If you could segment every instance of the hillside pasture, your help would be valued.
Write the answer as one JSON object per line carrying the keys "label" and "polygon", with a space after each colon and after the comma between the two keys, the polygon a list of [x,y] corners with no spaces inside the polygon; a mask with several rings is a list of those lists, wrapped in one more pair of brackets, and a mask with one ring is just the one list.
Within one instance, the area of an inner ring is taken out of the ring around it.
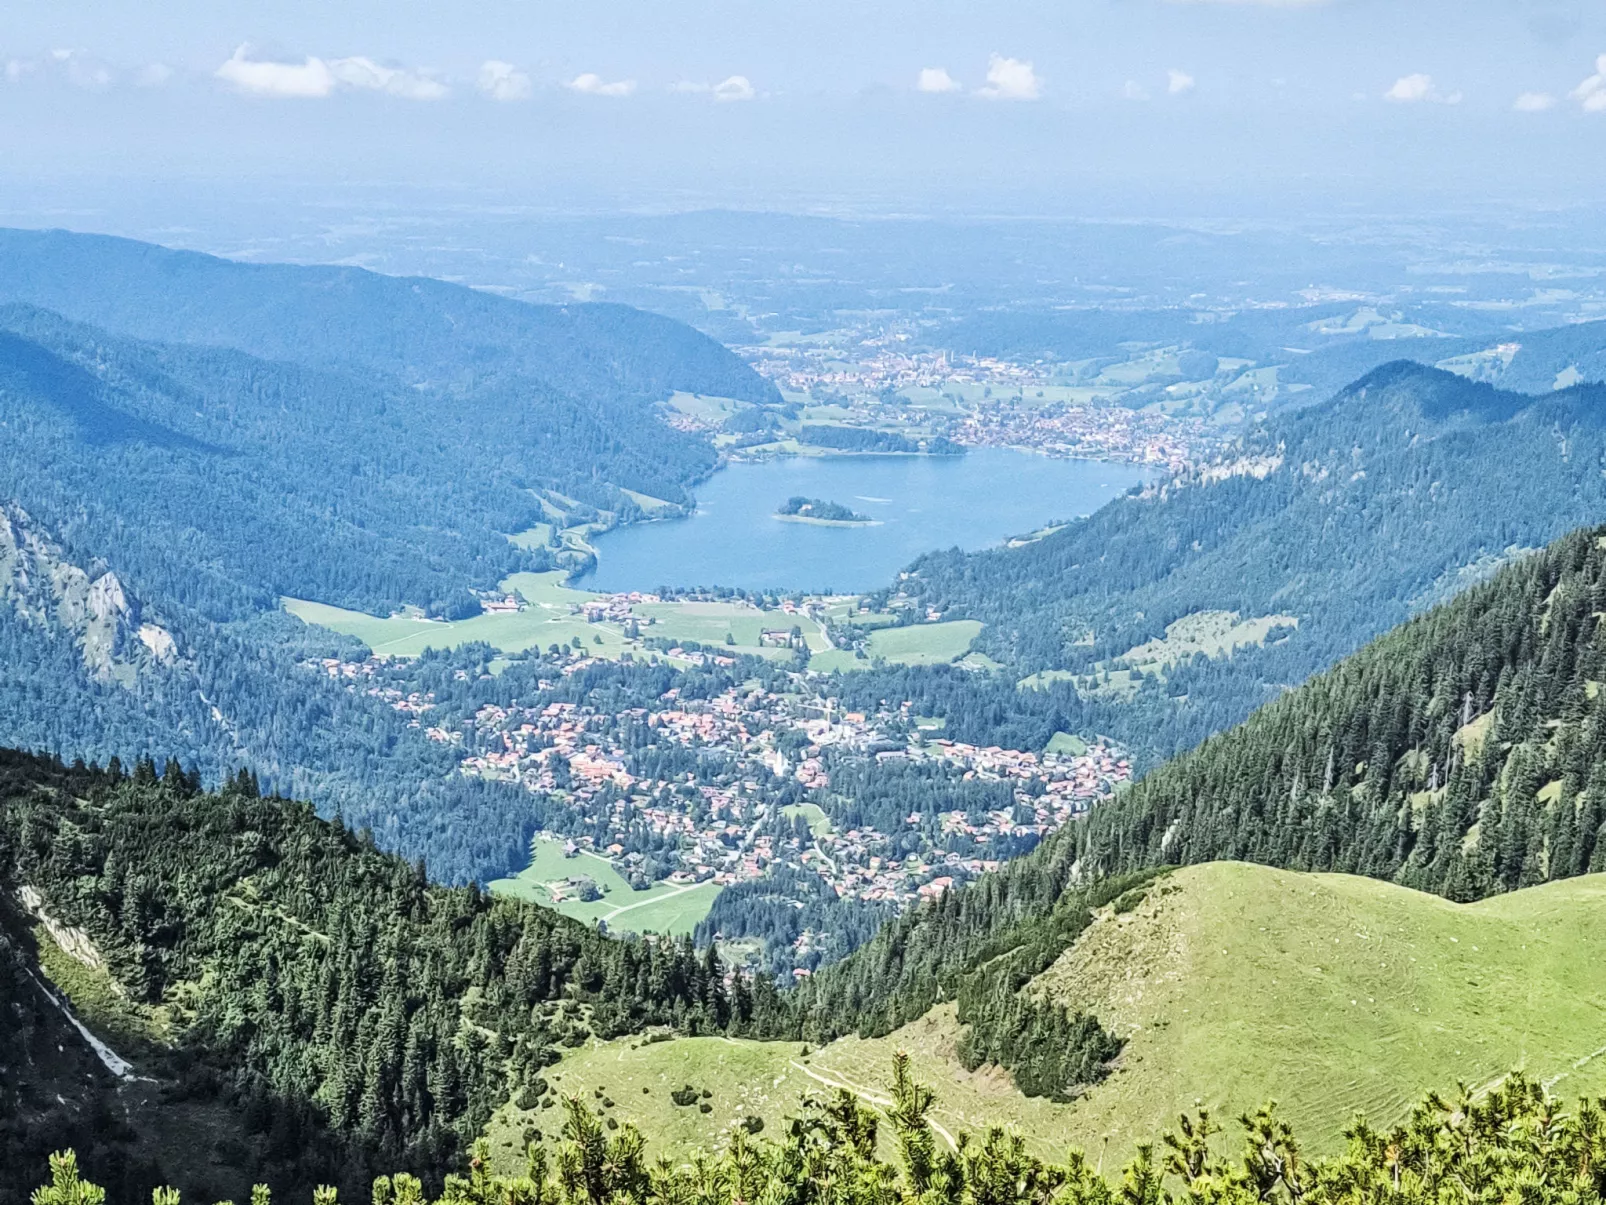
{"label": "hillside pasture", "polygon": [[[1519,1068],[1564,1100],[1606,1094],[1606,874],[1568,880],[1463,905],[1380,881],[1344,875],[1294,873],[1240,863],[1214,863],[1177,870],[1155,882],[1139,905],[1118,916],[1107,908],[1064,956],[1026,988],[1092,1012],[1128,1042],[1108,1078],[1068,1105],[1022,1095],[996,1066],[965,1071],[955,1053],[962,1031],[950,1002],[881,1039],[844,1038],[806,1054],[796,1045],[709,1038],[593,1043],[564,1057],[553,1084],[562,1091],[600,1087],[617,1103],[610,1115],[651,1128],[650,1152],[676,1157],[718,1140],[745,1114],[761,1116],[769,1133],[810,1093],[845,1085],[881,1106],[894,1050],[908,1051],[916,1074],[936,1090],[935,1121],[952,1135],[998,1123],[1022,1134],[1033,1153],[1057,1160],[1074,1147],[1114,1169],[1198,1103],[1224,1125],[1223,1149],[1238,1144],[1237,1115],[1273,1099],[1311,1153],[1334,1153],[1357,1112],[1380,1127],[1399,1122],[1426,1091],[1488,1088]],[[673,1106],[665,1094],[685,1083],[712,1091],[710,1113]]]}
{"label": "hillside pasture", "polygon": [[[587,923],[605,922],[611,930],[680,935],[690,933],[708,912],[720,888],[711,882],[682,886],[660,882],[643,891],[634,890],[608,858],[582,849],[573,858],[564,856],[562,840],[538,835],[532,843],[530,864],[517,875],[489,883],[491,893],[529,900]],[[555,900],[553,887],[574,876],[590,877],[602,892],[602,899],[587,902],[574,898]]]}

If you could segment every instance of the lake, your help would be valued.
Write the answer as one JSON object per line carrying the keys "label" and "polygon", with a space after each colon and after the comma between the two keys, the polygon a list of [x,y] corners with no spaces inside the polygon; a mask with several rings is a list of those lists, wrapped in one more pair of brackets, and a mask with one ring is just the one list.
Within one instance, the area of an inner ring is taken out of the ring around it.
{"label": "lake", "polygon": [[[1022,452],[982,448],[957,457],[874,456],[796,457],[728,465],[697,489],[698,510],[691,518],[639,524],[605,533],[595,540],[600,564],[578,584],[601,591],[652,590],[658,587],[730,586],[749,589],[866,592],[889,585],[901,569],[925,552],[956,546],[970,551],[988,547],[1054,522],[1083,517],[1146,478],[1146,469],[1130,464],[1049,458]],[[832,527],[786,522],[775,517],[776,510],[793,494],[838,502],[877,521],[875,526]]]}

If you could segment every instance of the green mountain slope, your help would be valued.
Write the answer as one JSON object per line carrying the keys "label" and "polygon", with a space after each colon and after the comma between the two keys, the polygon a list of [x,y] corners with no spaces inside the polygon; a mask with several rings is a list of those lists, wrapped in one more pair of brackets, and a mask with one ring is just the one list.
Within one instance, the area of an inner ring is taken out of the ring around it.
{"label": "green mountain slope", "polygon": [[1198,1099],[1225,1119],[1274,1098],[1307,1140],[1336,1151],[1343,1129],[1357,1112],[1379,1125],[1399,1122],[1427,1084],[1462,1082],[1479,1088],[1518,1068],[1565,1097],[1606,1091],[1606,876],[1592,875],[1465,904],[1356,876],[1293,873],[1240,863],[1207,863],[1162,877],[1133,910],[1102,915],[1053,966],[1026,989],[1090,1008],[1127,1042],[1113,1074],[1068,1109],[1067,1126],[1088,1148],[1107,1134],[1122,1153],[1167,1124],[1179,1109]]}
{"label": "green mountain slope", "polygon": [[[1044,1159],[1076,1147],[1117,1166],[1199,1101],[1224,1122],[1273,1099],[1313,1152],[1336,1153],[1357,1113],[1378,1127],[1401,1123],[1427,1085],[1463,1083],[1480,1090],[1518,1069],[1563,1098],[1606,1093],[1606,876],[1593,875],[1466,904],[1357,876],[1290,872],[1222,861],[1180,869],[1157,880],[1133,907],[1103,909],[1069,949],[1023,990],[1094,1012],[1127,1042],[1108,1077],[1068,1104],[1024,1096],[995,1065],[968,1069],[960,1056],[966,1030],[948,1004],[880,1038],[844,1037],[813,1050],[793,1044],[689,1038],[645,1045],[624,1038],[569,1053],[549,1077],[560,1090],[590,1095],[597,1087],[619,1102],[617,1116],[651,1133],[656,1148],[677,1153],[708,1145],[746,1115],[776,1126],[809,1093],[837,1083],[884,1100],[877,1073],[902,1049],[938,1098],[932,1117],[952,1133],[1001,1123],[1017,1128]],[[710,1092],[711,1112],[674,1107],[665,1093],[686,1083]]]}
{"label": "green mountain slope", "polygon": [[1013,864],[891,922],[856,955],[814,977],[803,991],[820,1034],[857,1030],[879,1036],[919,1017],[940,1000],[958,1000],[961,1021],[981,1023],[983,1042],[1001,1042],[1005,1062],[1026,1066],[1032,1051],[1010,1045],[1024,1019],[1016,990],[1045,969],[1085,930],[1096,894],[1120,887],[1110,875],[1180,863],[1248,860],[1288,869],[1357,873],[1466,901],[1606,868],[1606,749],[1606,653],[1597,634],[1606,606],[1606,528],[1579,531],[1499,572],[1493,579],[1398,629],[1254,714],[1248,721],[1159,768]]}
{"label": "green mountain slope", "polygon": [[[1508,392],[1404,361],[1379,368],[1325,403],[1273,418],[1251,429],[1222,461],[1166,486],[1121,500],[1039,541],[975,554],[943,551],[920,559],[900,586],[916,604],[987,622],[976,646],[1021,676],[1050,670],[1079,684],[1053,701],[1071,726],[1114,733],[1155,757],[1168,756],[1241,719],[1257,706],[1496,567],[1519,549],[1537,547],[1605,514],[1606,387],[1581,387],[1536,397]],[[1142,647],[1165,638],[1170,624],[1209,612],[1235,612],[1243,620],[1283,616],[1264,643],[1250,643],[1225,657],[1192,656],[1157,671]],[[1129,652],[1149,669],[1120,692],[1101,688],[1099,675],[1125,670]],[[928,674],[931,714],[963,714],[964,700],[945,700],[938,674]]]}
{"label": "green mountain slope", "polygon": [[533,305],[439,280],[389,277],[354,267],[247,264],[110,236],[10,229],[0,233],[0,300],[26,303],[139,339],[232,348],[265,358],[333,368],[378,370],[405,383],[465,392],[501,380],[601,400],[611,392],[662,397],[675,390],[775,403],[780,395],[727,349],[679,322],[617,304]]}
{"label": "green mountain slope", "polygon": [[[217,795],[201,794],[174,764],[161,777],[146,763],[130,777],[0,752],[0,899],[5,900],[7,989],[28,1009],[47,1010],[37,980],[52,980],[132,1071],[113,1063],[87,1082],[63,1117],[45,1108],[30,1124],[1,1134],[23,1151],[72,1140],[74,1114],[110,1108],[129,1075],[152,1077],[165,1100],[206,1103],[227,1131],[220,1161],[283,1185],[338,1180],[355,1187],[389,1165],[437,1175],[509,1097],[535,1101],[547,1091],[542,1074],[564,1045],[663,1025],[702,1033],[767,1023],[774,992],[727,991],[717,958],[696,956],[689,945],[615,941],[546,909],[464,888],[433,887],[417,867],[288,801],[259,798],[245,777]],[[39,1100],[41,1070],[6,1043],[2,1086],[16,1099]],[[110,1164],[150,1154],[149,1145],[110,1126],[98,1132]]]}

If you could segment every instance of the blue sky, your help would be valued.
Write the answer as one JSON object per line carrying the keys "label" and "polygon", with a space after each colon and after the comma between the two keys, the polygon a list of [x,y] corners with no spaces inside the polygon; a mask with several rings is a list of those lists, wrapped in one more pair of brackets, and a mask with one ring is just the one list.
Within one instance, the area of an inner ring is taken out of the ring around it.
{"label": "blue sky", "polygon": [[1247,205],[1350,205],[1420,197],[1572,202],[1606,195],[1606,3],[1595,0],[1066,0],[985,3],[739,0],[442,5],[408,0],[256,4],[173,0],[157,5],[10,0],[0,17],[0,149],[14,178],[408,183],[431,187],[497,188],[528,197],[760,205],[841,204],[915,210],[947,207],[1052,211],[1179,205],[1204,194]]}

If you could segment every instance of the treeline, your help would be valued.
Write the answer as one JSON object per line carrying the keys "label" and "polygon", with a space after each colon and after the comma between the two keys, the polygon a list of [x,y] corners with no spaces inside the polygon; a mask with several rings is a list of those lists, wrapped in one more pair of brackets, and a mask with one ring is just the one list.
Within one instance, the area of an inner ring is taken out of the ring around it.
{"label": "treeline", "polygon": [[[1056,1164],[1029,1153],[1023,1136],[996,1127],[953,1144],[929,1119],[936,1095],[912,1078],[906,1056],[896,1058],[885,1115],[846,1093],[806,1102],[781,1139],[753,1139],[737,1127],[724,1148],[679,1165],[648,1160],[644,1135],[629,1125],[611,1135],[578,1099],[569,1099],[562,1137],[553,1147],[531,1144],[522,1177],[494,1175],[483,1147],[462,1174],[449,1177],[435,1205],[680,1205],[688,1201],[759,1201],[803,1205],[930,1205],[934,1202],[1017,1205],[1167,1205],[1176,1199],[1206,1205],[1443,1205],[1447,1202],[1562,1202],[1595,1205],[1606,1199],[1606,1100],[1582,1099],[1575,1110],[1561,1109],[1542,1087],[1515,1073],[1485,1095],[1427,1096],[1401,1125],[1382,1131],[1357,1118],[1344,1154],[1323,1158],[1307,1157],[1293,1128],[1269,1105],[1238,1119],[1236,1152],[1208,1111],[1187,1113],[1155,1143],[1144,1143],[1114,1181],[1077,1150]],[[101,1199],[82,1179],[71,1151],[53,1157],[34,1205],[77,1205]],[[428,1198],[418,1180],[406,1174],[378,1178],[370,1196],[375,1205],[424,1205]],[[338,1195],[330,1188],[315,1195],[316,1205],[337,1205]],[[253,1205],[271,1205],[269,1189],[253,1192]],[[178,1205],[178,1197],[158,1195],[160,1205]]]}
{"label": "treeline", "polygon": [[920,440],[898,433],[863,427],[826,424],[805,424],[800,427],[797,437],[799,443],[847,452],[870,453],[923,453],[935,455],[963,455],[964,448],[943,436]]}
{"label": "treeline", "polygon": [[565,1046],[663,1025],[685,1033],[762,1032],[778,1028],[782,1006],[769,980],[729,979],[714,952],[698,955],[689,942],[616,941],[534,905],[429,884],[421,866],[377,851],[368,836],[317,819],[306,805],[257,796],[254,780],[243,774],[217,795],[202,794],[178,766],[71,770],[8,753],[0,758],[0,883],[8,893],[26,884],[38,892],[54,921],[84,931],[133,1010],[164,1018],[172,1033],[161,1057],[186,1094],[223,1101],[242,1117],[252,1163],[296,1184],[322,1177],[353,1185],[392,1165],[426,1174],[455,1160],[503,1101],[537,1101],[547,1090],[541,1074]]}

